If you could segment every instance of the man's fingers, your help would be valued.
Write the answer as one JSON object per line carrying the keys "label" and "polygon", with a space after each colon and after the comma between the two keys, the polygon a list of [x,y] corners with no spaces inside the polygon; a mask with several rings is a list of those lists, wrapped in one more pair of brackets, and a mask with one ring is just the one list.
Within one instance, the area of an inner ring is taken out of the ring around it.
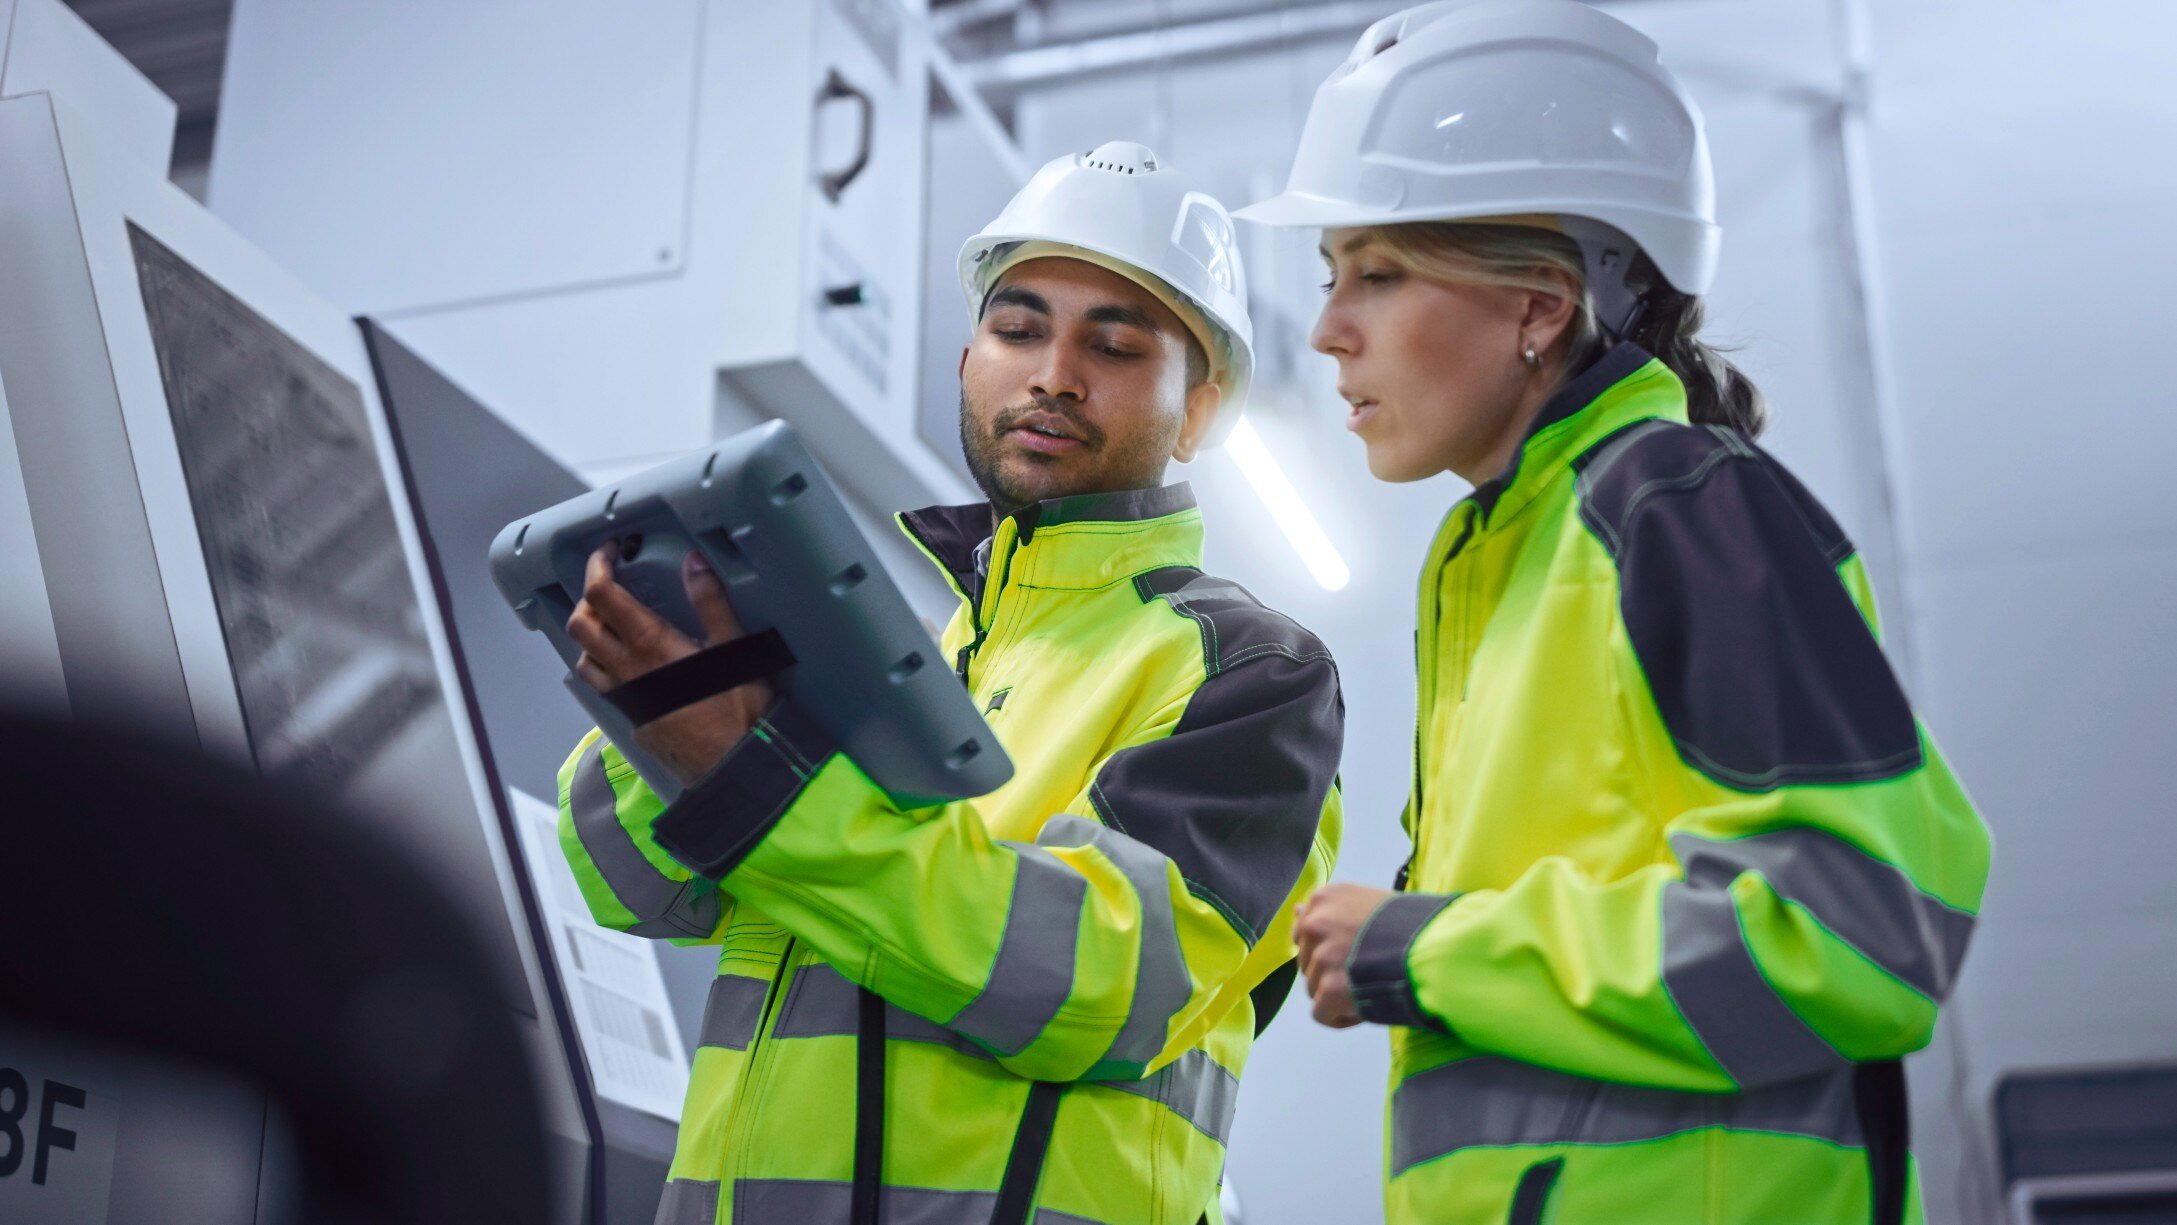
{"label": "man's fingers", "polygon": [[698,646],[663,616],[641,602],[616,580],[614,559],[618,546],[609,542],[592,552],[586,565],[583,599],[578,607],[586,606],[600,628],[613,637],[591,649],[606,667],[627,678],[647,672],[695,651]]}
{"label": "man's fingers", "polygon": [[1306,974],[1316,962],[1317,958],[1316,954],[1320,947],[1320,940],[1311,934],[1303,937],[1296,931],[1296,958],[1302,973]]}
{"label": "man's fingers", "polygon": [[745,632],[732,607],[723,584],[698,550],[691,548],[684,559],[682,573],[685,590],[703,626],[708,644],[714,645],[741,637]]}
{"label": "man's fingers", "polygon": [[586,567],[583,598],[604,625],[625,640],[638,641],[646,632],[664,624],[663,619],[646,607],[616,581],[614,560],[618,550],[617,543],[608,542],[592,552]]}
{"label": "man's fingers", "polygon": [[1332,1028],[1348,1028],[1359,1023],[1360,1019],[1353,1003],[1348,985],[1341,974],[1331,981],[1325,983],[1323,992],[1315,998],[1312,1014],[1319,1023]]}
{"label": "man's fingers", "polygon": [[618,683],[616,677],[598,664],[586,651],[576,662],[573,669],[578,677],[600,693],[613,689]]}
{"label": "man's fingers", "polygon": [[601,663],[616,671],[625,657],[626,645],[613,630],[598,617],[593,607],[585,600],[576,606],[565,627],[569,637],[595,663]]}
{"label": "man's fingers", "polygon": [[1328,958],[1317,956],[1311,958],[1304,968],[1304,974],[1310,999],[1319,998],[1328,978],[1335,968]]}
{"label": "man's fingers", "polygon": [[617,551],[617,544],[609,541],[595,548],[587,560],[585,571],[585,597],[604,586],[612,583],[615,567],[614,561]]}

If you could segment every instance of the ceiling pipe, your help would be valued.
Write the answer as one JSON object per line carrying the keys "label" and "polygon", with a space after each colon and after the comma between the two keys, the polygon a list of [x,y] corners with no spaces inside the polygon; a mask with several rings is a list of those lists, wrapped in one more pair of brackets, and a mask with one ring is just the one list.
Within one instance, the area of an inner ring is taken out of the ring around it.
{"label": "ceiling pipe", "polygon": [[1354,35],[1391,11],[1385,0],[1347,0],[1095,37],[1077,42],[1035,47],[961,63],[963,77],[987,96],[1009,96],[1040,85],[1285,45],[1291,42],[1338,35]]}

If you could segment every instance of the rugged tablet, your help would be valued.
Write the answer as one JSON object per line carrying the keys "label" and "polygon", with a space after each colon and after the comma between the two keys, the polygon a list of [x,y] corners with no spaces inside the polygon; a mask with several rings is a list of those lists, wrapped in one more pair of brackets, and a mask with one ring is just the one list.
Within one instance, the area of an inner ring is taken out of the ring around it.
{"label": "rugged tablet", "polygon": [[[767,676],[826,728],[848,756],[904,807],[987,794],[1012,776],[1010,760],[811,456],[789,426],[775,420],[710,447],[508,524],[491,547],[490,565],[499,589],[525,625],[544,634],[570,669],[563,682],[656,792],[669,801],[683,789],[678,780],[634,744],[633,730],[654,718],[748,680]],[[571,672],[581,653],[564,629],[582,590],[589,554],[609,540],[621,547],[617,578],[635,596],[700,643],[704,637],[679,575],[686,550],[698,548],[721,579],[749,636],[699,652],[601,695]]]}

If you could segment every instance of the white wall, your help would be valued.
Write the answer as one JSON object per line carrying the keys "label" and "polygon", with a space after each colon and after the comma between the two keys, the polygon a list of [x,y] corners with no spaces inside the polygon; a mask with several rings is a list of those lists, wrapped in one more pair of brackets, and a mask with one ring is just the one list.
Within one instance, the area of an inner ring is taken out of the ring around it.
{"label": "white wall", "polygon": [[[2159,469],[2177,442],[2177,419],[2151,391],[2152,325],[2173,270],[2164,234],[2177,210],[2177,102],[2159,81],[2177,80],[2177,8],[2148,1],[1960,0],[1874,7],[1868,281],[1882,330],[1869,334],[1839,132],[1847,47],[1830,0],[1645,0],[1604,6],[1656,37],[1704,107],[1714,148],[1724,249],[1709,327],[1769,394],[1776,421],[1765,442],[1814,487],[1868,555],[1913,696],[1996,830],[1999,854],[1986,918],[1938,1047],[1910,1062],[1932,1220],[1993,1220],[1987,1094],[1999,1067],[2177,1057],[2168,1015],[2177,1009],[2177,828],[2155,760],[2177,742],[2177,654],[2158,641],[2177,623],[2177,496]],[[1250,414],[1354,570],[1346,591],[1317,588],[1221,454],[1193,464],[1211,530],[1210,563],[1318,631],[1338,656],[1348,701],[1346,879],[1385,883],[1406,851],[1399,829],[1411,728],[1412,578],[1435,522],[1463,490],[1450,479],[1398,488],[1369,481],[1330,388],[1330,362],[1302,349],[1316,303],[1314,236],[1255,233],[1248,251],[1269,380]],[[1280,186],[1310,94],[1351,43],[1337,38],[1262,54],[1040,89],[1021,102],[1020,135],[1032,162],[1117,137],[1149,140],[1235,206]],[[1316,1028],[1298,996],[1249,1067],[1230,1165],[1256,1225],[1376,1218],[1385,1055],[1381,1034]]]}
{"label": "white wall", "polygon": [[[2177,262],[2165,237],[2177,210],[2177,8],[2148,0],[2058,4],[2028,0],[1928,0],[1875,7],[1875,167],[1902,435],[1899,513],[1920,654],[1918,698],[1996,834],[1996,862],[1981,926],[1951,1013],[1955,1091],[1978,1121],[2004,1068],[2177,1060],[2177,833],[2163,767],[2177,734],[2177,654],[2168,647],[2177,599],[2177,496],[2164,468],[2177,436],[2159,366],[2158,336]],[[1995,1220],[1993,1155],[1986,1133],[1968,1131],[1961,1165],[1928,1168],[1932,1199],[1954,1192],[1956,1220]]]}

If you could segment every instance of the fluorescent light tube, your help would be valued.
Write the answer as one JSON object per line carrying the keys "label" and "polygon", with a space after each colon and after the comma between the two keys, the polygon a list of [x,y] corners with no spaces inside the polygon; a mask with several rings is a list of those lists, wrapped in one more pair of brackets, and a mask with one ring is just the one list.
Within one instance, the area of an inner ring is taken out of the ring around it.
{"label": "fluorescent light tube", "polygon": [[1228,450],[1318,583],[1328,590],[1342,590],[1350,580],[1350,571],[1249,421],[1242,420],[1227,441]]}

